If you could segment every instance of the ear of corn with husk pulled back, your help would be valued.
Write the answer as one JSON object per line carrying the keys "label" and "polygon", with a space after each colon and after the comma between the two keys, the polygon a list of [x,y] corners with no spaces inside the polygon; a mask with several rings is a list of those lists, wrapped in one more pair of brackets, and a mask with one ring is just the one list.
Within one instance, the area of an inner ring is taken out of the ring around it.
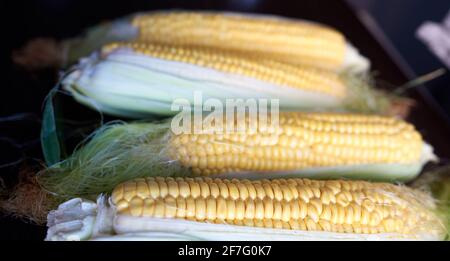
{"label": "ear of corn with husk pulled back", "polygon": [[[305,177],[317,179],[336,178],[343,178],[395,181],[405,181],[414,179],[426,162],[435,159],[430,146],[426,144],[413,126],[403,121],[388,117],[347,114],[325,113],[280,113],[278,128],[248,128],[242,132],[219,133],[205,125],[200,133],[173,133],[170,128],[172,122],[154,123],[117,124],[103,127],[83,146],[67,159],[49,168],[39,175],[40,185],[62,198],[87,197],[112,190],[117,184],[133,178],[152,176],[187,176],[200,175],[220,177],[260,178]],[[231,121],[232,128],[249,121],[249,116]]]}
{"label": "ear of corn with husk pulled back", "polygon": [[[250,180],[199,178],[173,178],[154,177],[142,179],[131,180],[117,186],[109,199],[100,196],[97,204],[84,202],[79,199],[71,200],[50,213],[47,240],[70,240],[105,239],[109,240],[144,239],[178,238],[194,240],[234,240],[238,237],[242,240],[357,240],[442,240],[446,233],[446,228],[441,219],[436,214],[433,199],[428,194],[402,186],[361,181],[330,180],[322,181],[303,179]],[[82,226],[70,226],[75,222],[79,222]],[[67,213],[73,213],[68,217],[75,220],[67,220]]]}
{"label": "ear of corn with husk pulled back", "polygon": [[182,46],[153,43],[113,43],[103,47],[102,51],[98,54],[82,60],[75,70],[67,75],[62,81],[64,88],[72,93],[75,99],[84,104],[100,111],[115,115],[136,118],[147,117],[152,114],[173,115],[178,112],[171,108],[174,101],[181,98],[193,103],[195,93],[201,93],[203,99],[216,98],[223,102],[227,99],[279,99],[280,110],[350,110],[354,111],[388,113],[391,97],[380,92],[373,90],[368,82],[359,76],[343,74],[308,66],[288,64],[253,54],[203,47]]}
{"label": "ear of corn with husk pulled back", "polygon": [[320,24],[309,22],[272,16],[235,14],[231,13],[195,12],[177,11],[179,12],[157,12],[137,15],[132,19],[132,23],[139,31],[137,41],[190,46],[198,46],[232,50],[247,53],[251,53],[287,63],[308,65],[333,70],[347,70],[364,71],[369,68],[369,62],[356,51],[350,44],[346,43],[345,37],[338,31]]}

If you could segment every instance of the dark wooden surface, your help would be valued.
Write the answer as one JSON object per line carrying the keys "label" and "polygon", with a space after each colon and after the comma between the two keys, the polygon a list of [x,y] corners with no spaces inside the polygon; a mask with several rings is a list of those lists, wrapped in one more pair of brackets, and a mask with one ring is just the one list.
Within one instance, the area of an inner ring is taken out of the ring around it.
{"label": "dark wooden surface", "polygon": [[[1,166],[14,161],[37,163],[42,158],[39,141],[39,126],[43,100],[56,81],[58,75],[50,70],[31,74],[13,65],[10,60],[11,51],[19,47],[29,39],[39,36],[48,36],[60,38],[74,36],[81,32],[84,28],[99,22],[135,12],[156,9],[203,9],[237,11],[255,13],[265,13],[312,20],[328,24],[342,31],[355,46],[372,61],[373,67],[378,73],[378,78],[395,85],[401,85],[409,80],[396,63],[382,47],[378,41],[357,18],[347,4],[343,1],[316,0],[306,1],[282,1],[278,0],[246,1],[239,0],[219,1],[173,1],[169,0],[163,1],[56,1],[43,0],[21,1],[2,1],[4,17],[13,16],[6,27],[5,39],[7,47],[3,49],[4,82],[0,98],[0,117],[18,115],[17,119],[0,120],[0,154],[1,152],[0,171],[1,177],[7,180],[13,180],[21,164]],[[418,102],[409,120],[417,126],[427,141],[431,143],[440,157],[450,158],[450,148],[448,144],[450,133],[450,126],[434,108],[433,100],[429,100],[417,91],[412,91],[411,96]],[[39,240],[45,236],[45,228],[31,225],[9,218],[3,218],[0,222],[0,239],[28,239]]]}

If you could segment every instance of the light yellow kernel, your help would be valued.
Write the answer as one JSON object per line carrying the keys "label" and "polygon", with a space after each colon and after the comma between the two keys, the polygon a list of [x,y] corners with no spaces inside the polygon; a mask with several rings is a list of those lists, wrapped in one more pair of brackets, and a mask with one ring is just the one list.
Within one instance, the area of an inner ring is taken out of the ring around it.
{"label": "light yellow kernel", "polygon": [[226,200],[227,206],[227,220],[232,220],[236,219],[236,207],[235,200],[229,199]]}
{"label": "light yellow kernel", "polygon": [[245,218],[247,219],[251,219],[255,218],[255,207],[255,203],[252,199],[248,198],[245,201]]}
{"label": "light yellow kernel", "polygon": [[318,212],[317,211],[316,207],[312,204],[307,204],[307,216],[311,219],[315,221],[313,222],[317,222],[319,221],[319,217],[320,217]]}
{"label": "light yellow kernel", "polygon": [[201,194],[201,189],[199,184],[193,180],[189,180],[188,182],[190,189],[190,196],[194,198],[196,198],[200,196]]}
{"label": "light yellow kernel", "polygon": [[235,219],[239,220],[243,220],[245,217],[245,202],[241,199],[237,199],[236,201],[235,210],[236,214],[235,215]]}
{"label": "light yellow kernel", "polygon": [[274,212],[274,208],[273,203],[271,199],[267,197],[266,196],[263,200],[264,210],[264,215],[266,219],[272,219],[273,217]]}
{"label": "light yellow kernel", "polygon": [[246,200],[249,196],[249,192],[247,186],[242,182],[238,180],[236,180],[235,183],[239,191],[239,196],[242,200]]}
{"label": "light yellow kernel", "polygon": [[317,222],[319,221],[316,221],[311,218],[306,218],[305,221],[305,225],[306,223],[307,230],[311,231],[315,231],[318,230],[317,226]]}
{"label": "light yellow kernel", "polygon": [[237,188],[236,184],[230,182],[230,183],[227,184],[229,192],[229,194],[230,198],[235,200],[240,198],[240,195],[238,187]]}
{"label": "light yellow kernel", "polygon": [[199,197],[195,199],[195,216],[196,220],[201,221],[206,219],[206,201],[204,198],[200,197]]}
{"label": "light yellow kernel", "polygon": [[128,182],[127,182],[122,186],[124,186],[123,197],[125,200],[129,201],[134,197],[136,196],[136,192],[137,188],[136,187],[136,183],[132,181]]}
{"label": "light yellow kernel", "polygon": [[208,184],[202,180],[203,181],[198,182],[198,183],[200,187],[201,195],[204,199],[205,198],[211,195],[210,188]]}
{"label": "light yellow kernel", "polygon": [[124,187],[123,183],[121,184],[119,184],[113,191],[111,197],[113,203],[115,204],[123,198]]}
{"label": "light yellow kernel", "polygon": [[229,197],[229,192],[228,187],[225,183],[221,182],[218,182],[218,186],[220,191],[220,195],[224,198],[225,198],[225,199]]}
{"label": "light yellow kernel", "polygon": [[220,195],[220,190],[218,184],[212,182],[208,182],[209,187],[210,191],[210,195],[215,198],[218,198]]}
{"label": "light yellow kernel", "polygon": [[206,218],[210,220],[212,220],[216,219],[217,215],[217,203],[215,198],[211,196],[208,196],[206,200]]}
{"label": "light yellow kernel", "polygon": [[282,200],[281,204],[282,208],[282,212],[281,219],[282,221],[287,222],[291,219],[291,211],[290,202],[286,201],[287,200]]}
{"label": "light yellow kernel", "polygon": [[115,203],[116,208],[119,213],[124,209],[128,208],[129,206],[129,201],[127,201],[123,199],[120,200]]}
{"label": "light yellow kernel", "polygon": [[261,199],[262,201],[266,196],[266,194],[264,189],[262,185],[258,183],[254,183],[254,187],[256,191],[256,194],[257,198]]}
{"label": "light yellow kernel", "polygon": [[165,218],[165,204],[163,199],[161,198],[155,200],[155,207],[153,217],[158,218]]}
{"label": "light yellow kernel", "polygon": [[159,196],[163,198],[167,196],[168,194],[168,186],[165,180],[163,179],[159,179],[155,180],[157,181],[159,188]]}
{"label": "light yellow kernel", "polygon": [[177,198],[179,195],[179,189],[178,184],[177,182],[172,180],[167,182],[168,186],[168,194],[174,198]]}
{"label": "light yellow kernel", "polygon": [[164,213],[165,218],[172,218],[176,217],[177,209],[176,199],[175,198],[171,196],[167,196],[164,200],[165,206],[165,215]]}
{"label": "light yellow kernel", "polygon": [[322,212],[323,206],[321,200],[317,198],[312,198],[314,199],[311,199],[309,203],[313,205],[316,209],[319,216]]}
{"label": "light yellow kernel", "polygon": [[264,190],[265,194],[265,197],[267,197],[271,199],[274,199],[274,193],[272,187],[273,186],[269,186],[271,185],[267,183],[263,183],[262,186]]}
{"label": "light yellow kernel", "polygon": [[361,212],[361,216],[360,223],[363,225],[368,225],[370,222],[370,213],[367,209],[363,208]]}
{"label": "light yellow kernel", "polygon": [[185,199],[182,197],[177,197],[176,200],[176,213],[175,217],[180,218],[185,218],[186,216],[186,210],[187,208]]}
{"label": "light yellow kernel", "polygon": [[283,210],[281,202],[278,201],[274,201],[272,202],[273,206],[273,214],[272,218],[277,220],[281,220],[282,218]]}
{"label": "light yellow kernel", "polygon": [[194,198],[190,196],[188,197],[187,197],[185,201],[186,203],[186,218],[194,219],[196,214],[196,203]]}

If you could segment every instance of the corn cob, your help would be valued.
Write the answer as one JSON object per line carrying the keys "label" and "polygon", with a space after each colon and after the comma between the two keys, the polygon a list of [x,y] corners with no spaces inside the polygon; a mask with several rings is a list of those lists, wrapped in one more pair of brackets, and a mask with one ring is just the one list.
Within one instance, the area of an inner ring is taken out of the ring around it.
{"label": "corn cob", "polygon": [[[246,132],[217,133],[205,126],[202,134],[182,134],[174,136],[169,143],[169,152],[172,159],[176,159],[185,167],[191,168],[195,174],[205,175],[255,171],[260,172],[287,171],[337,166],[346,166],[370,164],[410,164],[420,161],[423,152],[424,144],[420,134],[408,123],[388,117],[329,113],[281,113],[279,117],[279,126],[276,130],[269,128],[262,128],[255,132],[249,127]],[[240,124],[235,120],[233,128]],[[250,124],[247,116],[245,126]]]}
{"label": "corn cob", "polygon": [[[419,133],[409,123],[388,117],[346,114],[318,113],[280,113],[278,127],[269,126],[250,131],[217,133],[205,126],[199,134],[175,133],[170,130],[171,122],[122,124],[106,126],[99,130],[88,143],[63,162],[48,169],[38,177],[41,185],[53,193],[71,198],[89,195],[93,195],[112,190],[117,184],[134,178],[150,176],[186,176],[201,175],[215,177],[263,178],[302,177],[318,179],[333,179],[340,178],[394,181],[407,181],[416,177],[426,162],[435,159],[431,147],[423,141]],[[237,117],[233,128],[243,120]]]}
{"label": "corn cob", "polygon": [[343,35],[334,29],[314,23],[264,16],[195,12],[159,12],[134,16],[131,23],[140,30],[137,41],[194,46],[201,46],[240,51],[253,53],[288,63],[312,65],[328,69],[339,70],[344,68],[353,67],[361,71],[368,69],[368,61],[357,53],[351,46],[347,44]]}
{"label": "corn cob", "polygon": [[[371,183],[363,181],[330,180],[322,181],[303,179],[248,180],[199,178],[172,178],[154,177],[128,181],[117,186],[109,199],[111,210],[105,210],[103,205],[96,218],[97,228],[112,223],[109,219],[115,219],[111,229],[116,234],[125,236],[152,232],[171,233],[203,239],[219,240],[223,237],[228,239],[273,240],[289,238],[298,240],[305,239],[433,239],[442,239],[445,234],[445,227],[435,212],[435,206],[433,200],[428,194],[402,186],[383,183]],[[59,217],[53,213],[50,218],[54,227]],[[54,228],[49,234],[47,239],[57,238]],[[95,233],[86,237],[86,228],[81,235],[85,238],[95,238]],[[94,226],[91,221],[84,226]],[[80,215],[84,218],[90,215]]]}
{"label": "corn cob", "polygon": [[116,206],[118,215],[129,215],[137,217],[176,218],[205,222],[284,229],[295,229],[347,233],[388,233],[411,234],[433,228],[438,232],[440,226],[434,214],[425,208],[433,204],[430,202],[424,205],[420,198],[430,199],[424,195],[406,188],[382,183],[372,183],[361,181],[319,181],[303,179],[256,180],[258,181],[200,178],[147,178],[127,182],[118,186],[112,193],[112,203]]}

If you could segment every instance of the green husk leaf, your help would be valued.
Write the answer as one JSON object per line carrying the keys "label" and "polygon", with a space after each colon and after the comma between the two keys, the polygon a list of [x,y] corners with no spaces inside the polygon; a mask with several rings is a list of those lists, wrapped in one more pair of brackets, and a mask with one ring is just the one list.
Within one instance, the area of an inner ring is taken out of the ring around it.
{"label": "green husk leaf", "polygon": [[44,108],[42,125],[41,130],[41,141],[44,158],[48,165],[52,165],[60,161],[63,153],[60,128],[57,127],[57,122],[56,117],[57,110],[55,110],[55,96],[57,93],[57,86],[51,90],[47,97]]}

